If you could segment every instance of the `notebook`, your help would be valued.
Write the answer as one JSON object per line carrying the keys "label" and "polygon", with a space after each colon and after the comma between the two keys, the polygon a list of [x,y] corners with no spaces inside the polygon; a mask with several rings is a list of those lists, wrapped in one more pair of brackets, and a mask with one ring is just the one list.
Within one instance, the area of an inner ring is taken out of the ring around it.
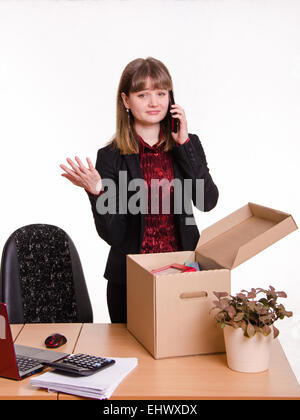
{"label": "notebook", "polygon": [[68,356],[68,353],[64,353],[60,352],[19,345],[14,345],[12,337],[10,325],[7,312],[6,304],[0,302],[0,377],[3,377],[11,379],[20,380],[43,370],[45,367],[41,362],[54,362],[64,357]]}
{"label": "notebook", "polygon": [[41,375],[31,378],[30,382],[33,387],[45,388],[50,391],[61,392],[94,399],[107,399],[111,397],[115,389],[124,379],[138,364],[137,358],[122,358],[114,357],[115,363],[108,368],[95,373],[91,376],[75,376],[71,374],[56,371],[52,372],[47,372]]}

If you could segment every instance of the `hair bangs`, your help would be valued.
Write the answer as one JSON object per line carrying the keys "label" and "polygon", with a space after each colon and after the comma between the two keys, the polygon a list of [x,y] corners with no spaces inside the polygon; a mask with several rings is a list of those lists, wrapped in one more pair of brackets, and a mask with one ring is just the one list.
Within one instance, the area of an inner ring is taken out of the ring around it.
{"label": "hair bangs", "polygon": [[168,90],[172,89],[172,82],[170,78],[170,75],[161,68],[156,65],[155,63],[151,62],[150,63],[146,61],[136,72],[133,77],[131,85],[130,92],[138,92],[146,89],[147,78],[150,78],[151,82],[151,89],[164,89]]}

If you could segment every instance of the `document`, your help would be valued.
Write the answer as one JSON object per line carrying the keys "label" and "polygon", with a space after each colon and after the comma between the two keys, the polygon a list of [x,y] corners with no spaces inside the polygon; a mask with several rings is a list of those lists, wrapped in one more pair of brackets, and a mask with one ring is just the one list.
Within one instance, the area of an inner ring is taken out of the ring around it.
{"label": "document", "polygon": [[64,373],[56,371],[47,372],[39,376],[31,378],[30,382],[32,386],[37,387],[46,388],[50,391],[62,392],[83,397],[98,399],[106,399],[110,398],[116,388],[120,383],[138,364],[137,358],[118,358],[112,357],[116,362],[112,365],[89,376],[75,376],[72,374]]}

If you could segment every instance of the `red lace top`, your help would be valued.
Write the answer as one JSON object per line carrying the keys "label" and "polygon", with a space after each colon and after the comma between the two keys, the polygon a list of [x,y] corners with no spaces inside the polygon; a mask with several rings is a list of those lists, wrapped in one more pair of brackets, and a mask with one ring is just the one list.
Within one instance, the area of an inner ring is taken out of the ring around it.
{"label": "red lace top", "polygon": [[[172,153],[163,151],[164,143],[158,145],[162,139],[162,130],[159,136],[159,140],[155,145],[151,146],[144,142],[142,138],[138,136],[140,143],[140,166],[145,180],[148,186],[148,214],[145,215],[145,226],[143,239],[141,253],[153,253],[170,252],[179,250],[179,239],[174,218],[174,190],[173,186],[169,187],[167,183],[165,187],[154,185],[164,178],[170,182],[174,179],[174,173]],[[151,178],[157,182],[152,182],[152,189],[151,186]],[[151,202],[153,207],[151,213]],[[166,207],[164,210],[163,203]]]}
{"label": "red lace top", "polygon": [[[159,141],[153,146],[148,145],[138,134],[137,136],[140,141],[140,150],[139,154],[140,160],[140,165],[143,176],[148,186],[148,214],[145,215],[145,226],[143,239],[141,253],[153,253],[170,252],[179,250],[179,239],[175,224],[174,213],[174,190],[173,186],[169,187],[168,184],[164,189],[162,186],[156,187],[153,182],[154,192],[151,187],[151,179],[159,181],[166,178],[170,183],[174,178],[174,172],[172,154],[163,150],[164,142],[159,144],[163,136],[162,129],[159,135]],[[151,213],[151,198],[154,198],[153,202],[153,208]],[[169,207],[163,208],[164,202],[167,207],[169,202]],[[184,144],[188,142],[188,138]],[[104,192],[102,190],[99,195]]]}

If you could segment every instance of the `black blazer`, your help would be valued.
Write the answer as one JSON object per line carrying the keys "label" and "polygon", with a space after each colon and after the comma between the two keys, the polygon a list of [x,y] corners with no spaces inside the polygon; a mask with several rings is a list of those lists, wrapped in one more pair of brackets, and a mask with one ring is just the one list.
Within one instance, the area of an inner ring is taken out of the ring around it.
{"label": "black blazer", "polygon": [[[98,214],[96,206],[97,196],[88,193],[97,231],[100,237],[111,246],[104,274],[105,278],[114,283],[122,284],[126,283],[126,254],[139,254],[141,250],[145,223],[145,214],[118,214],[119,202],[119,190],[118,185],[119,171],[127,171],[127,184],[134,178],[143,179],[139,158],[139,154],[128,154],[122,155],[119,150],[113,149],[110,144],[98,150],[96,168],[102,179],[107,178],[112,179],[117,186],[115,194],[117,214]],[[183,179],[192,179],[192,195],[188,199],[193,202],[194,206],[198,205],[199,210],[209,211],[215,207],[218,200],[218,190],[212,179],[208,169],[205,154],[198,136],[194,134],[189,134],[190,141],[182,145],[174,145],[172,150],[174,169],[174,178],[180,179],[183,183]],[[182,203],[182,214],[175,214],[175,220],[180,242],[180,250],[194,250],[200,237],[191,208],[187,212]],[[204,209],[196,200],[196,179],[204,179]],[[136,191],[126,191],[128,201]],[[186,224],[187,217],[195,223]],[[120,194],[125,193],[125,188],[121,189]]]}

